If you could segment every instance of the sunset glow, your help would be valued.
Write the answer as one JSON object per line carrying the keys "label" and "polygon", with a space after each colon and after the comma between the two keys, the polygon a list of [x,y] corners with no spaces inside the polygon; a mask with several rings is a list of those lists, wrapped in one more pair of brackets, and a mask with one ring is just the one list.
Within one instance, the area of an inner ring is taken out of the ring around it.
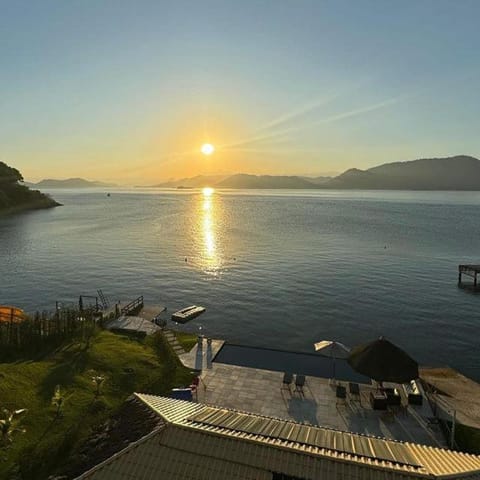
{"label": "sunset glow", "polygon": [[215,149],[215,148],[212,144],[208,143],[202,144],[201,151],[204,155],[208,156],[214,153]]}
{"label": "sunset glow", "polygon": [[[314,177],[336,176],[353,167],[363,170],[385,163],[410,159],[440,157],[464,152],[479,157],[478,135],[480,100],[478,89],[480,66],[475,54],[480,44],[475,23],[480,13],[480,2],[447,2],[434,19],[429,1],[412,3],[408,9],[400,1],[381,9],[352,0],[344,2],[305,2],[308,8],[299,7],[296,2],[283,2],[279,9],[275,2],[189,2],[188,15],[181,2],[148,1],[137,11],[136,2],[62,2],[62,8],[22,6],[24,2],[8,2],[9,9],[2,9],[0,35],[6,74],[0,77],[0,90],[8,100],[2,101],[0,124],[2,159],[20,170],[26,180],[82,178],[125,186],[151,186],[198,176],[237,174]],[[35,21],[25,29],[26,9]],[[92,28],[92,18],[103,28]],[[423,26],[432,22],[432,27],[425,33]],[[251,18],[264,19],[260,24]]]}

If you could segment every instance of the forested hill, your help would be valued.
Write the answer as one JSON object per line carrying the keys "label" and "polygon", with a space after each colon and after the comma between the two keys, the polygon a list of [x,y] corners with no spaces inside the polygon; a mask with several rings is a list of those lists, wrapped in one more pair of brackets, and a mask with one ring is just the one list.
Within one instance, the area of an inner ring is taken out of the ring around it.
{"label": "forested hill", "polygon": [[356,168],[352,168],[335,177],[317,177],[269,175],[236,174],[228,176],[199,176],[155,185],[159,187],[176,187],[180,186],[195,188],[209,187],[235,189],[374,189],[397,190],[480,190],[480,160],[474,157],[465,155],[459,155],[445,158],[427,158],[415,160],[389,163],[363,170]]}
{"label": "forested hill", "polygon": [[411,161],[389,163],[363,170],[353,168],[334,178],[322,186],[326,188],[345,189],[390,189],[413,190],[480,190],[480,160],[474,157],[465,155],[458,155],[453,157],[420,159]]}
{"label": "forested hill", "polygon": [[11,213],[23,210],[48,208],[61,205],[50,197],[37,190],[33,190],[22,184],[23,178],[20,172],[16,169],[7,165],[3,162],[0,162],[0,214]]}

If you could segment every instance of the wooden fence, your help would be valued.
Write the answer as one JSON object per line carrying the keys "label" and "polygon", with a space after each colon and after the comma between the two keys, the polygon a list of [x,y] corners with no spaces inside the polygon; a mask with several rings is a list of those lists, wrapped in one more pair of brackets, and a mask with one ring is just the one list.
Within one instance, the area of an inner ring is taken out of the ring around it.
{"label": "wooden fence", "polygon": [[25,316],[22,321],[14,321],[12,316],[10,321],[0,321],[0,358],[4,358],[13,353],[26,351],[31,352],[39,351],[50,345],[55,346],[70,338],[84,338],[92,333],[95,327],[100,321],[100,317],[90,310],[80,312],[74,309],[62,309],[51,313],[37,311],[33,316]]}

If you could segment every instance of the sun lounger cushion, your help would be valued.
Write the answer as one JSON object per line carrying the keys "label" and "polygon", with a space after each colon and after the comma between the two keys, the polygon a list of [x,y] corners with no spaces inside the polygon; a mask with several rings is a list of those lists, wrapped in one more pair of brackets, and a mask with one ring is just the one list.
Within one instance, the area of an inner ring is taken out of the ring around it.
{"label": "sun lounger cushion", "polygon": [[182,400],[192,401],[192,390],[189,388],[176,388],[171,390],[171,395],[170,393],[171,398]]}

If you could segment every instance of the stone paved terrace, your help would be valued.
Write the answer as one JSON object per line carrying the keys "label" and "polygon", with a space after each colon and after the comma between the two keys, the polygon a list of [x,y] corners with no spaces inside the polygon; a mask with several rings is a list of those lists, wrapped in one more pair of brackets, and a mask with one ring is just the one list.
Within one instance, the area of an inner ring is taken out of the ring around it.
{"label": "stone paved terrace", "polygon": [[[195,368],[200,369],[203,365],[202,382],[198,391],[198,402],[227,407],[268,416],[289,419],[300,422],[342,430],[423,444],[447,447],[445,438],[437,425],[429,425],[427,420],[433,416],[427,401],[421,406],[410,406],[395,414],[373,410],[368,400],[369,392],[375,388],[371,385],[361,385],[361,401],[355,400],[347,396],[347,401],[337,401],[334,386],[330,384],[328,379],[308,376],[303,395],[282,387],[283,373],[212,362],[212,351],[205,343],[200,352],[195,348],[181,360],[190,360],[188,366],[193,367],[191,363],[195,358]],[[222,343],[213,341],[213,350],[217,350]],[[402,403],[406,405],[406,398],[402,398]]]}

